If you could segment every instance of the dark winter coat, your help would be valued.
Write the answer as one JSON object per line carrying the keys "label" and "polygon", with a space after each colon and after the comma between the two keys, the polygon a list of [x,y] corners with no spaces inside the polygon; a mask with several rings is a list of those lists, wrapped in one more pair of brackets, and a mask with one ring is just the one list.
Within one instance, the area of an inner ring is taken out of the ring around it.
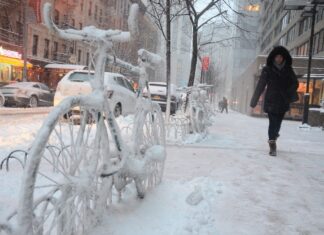
{"label": "dark winter coat", "polygon": [[[291,102],[295,101],[296,93],[298,86],[298,81],[296,76],[292,68],[292,58],[287,50],[283,46],[278,46],[273,49],[269,55],[267,59],[267,64],[263,69],[255,91],[251,100],[250,105],[253,109],[257,104],[259,98],[267,86],[265,95],[264,104],[264,111],[267,113],[284,113],[289,110]],[[274,57],[279,54],[284,57],[285,63],[284,67],[282,69],[278,69],[274,64]]]}

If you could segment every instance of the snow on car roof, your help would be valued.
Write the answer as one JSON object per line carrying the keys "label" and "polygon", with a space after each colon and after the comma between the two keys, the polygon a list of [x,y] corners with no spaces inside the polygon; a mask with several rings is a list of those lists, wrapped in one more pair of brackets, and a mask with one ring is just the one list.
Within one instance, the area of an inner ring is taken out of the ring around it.
{"label": "snow on car roof", "polygon": [[60,69],[77,70],[83,70],[87,68],[87,66],[82,65],[66,64],[48,64],[44,67],[48,69]]}
{"label": "snow on car roof", "polygon": [[[105,72],[105,74],[113,77],[124,77],[124,75],[117,73],[109,72]],[[75,71],[71,71],[71,73],[79,72],[84,73],[93,73],[96,71],[89,70],[91,71],[87,70],[73,70]]]}
{"label": "snow on car roof", "polygon": [[16,83],[12,83],[4,86],[7,87],[20,87],[27,86],[25,85],[31,86],[35,84],[41,84],[37,82],[14,82]]}

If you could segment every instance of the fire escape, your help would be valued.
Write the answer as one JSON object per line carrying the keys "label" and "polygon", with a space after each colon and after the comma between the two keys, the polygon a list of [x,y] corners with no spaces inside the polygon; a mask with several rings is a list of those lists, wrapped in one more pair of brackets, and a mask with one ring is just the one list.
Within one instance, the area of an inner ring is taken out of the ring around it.
{"label": "fire escape", "polygon": [[[63,17],[61,21],[55,23],[59,23],[59,27],[64,29],[73,28],[77,28],[74,16],[75,9],[78,5],[79,4],[79,0],[57,0],[55,4],[59,4],[64,7],[64,11],[62,12],[61,13]],[[64,40],[65,49],[64,47],[63,50],[58,50],[54,56],[54,60],[59,61],[65,63],[70,63],[75,64],[76,62],[76,42],[75,42],[71,40]]]}
{"label": "fire escape", "polygon": [[11,19],[9,13],[10,12],[20,7],[21,0],[0,0],[0,42],[1,42],[6,45],[13,46],[21,46],[22,44],[23,25],[22,20],[22,14],[17,21]]}

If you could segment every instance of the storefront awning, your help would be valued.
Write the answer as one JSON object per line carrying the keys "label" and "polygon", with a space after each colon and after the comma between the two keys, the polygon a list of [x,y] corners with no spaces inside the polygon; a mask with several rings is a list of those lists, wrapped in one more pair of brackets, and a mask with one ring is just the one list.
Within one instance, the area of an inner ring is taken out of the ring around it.
{"label": "storefront awning", "polygon": [[[23,67],[24,65],[24,61],[20,59],[12,58],[4,56],[1,56],[0,54],[0,63],[4,63],[12,65],[18,67]],[[31,63],[27,62],[27,68],[31,68],[34,66]]]}

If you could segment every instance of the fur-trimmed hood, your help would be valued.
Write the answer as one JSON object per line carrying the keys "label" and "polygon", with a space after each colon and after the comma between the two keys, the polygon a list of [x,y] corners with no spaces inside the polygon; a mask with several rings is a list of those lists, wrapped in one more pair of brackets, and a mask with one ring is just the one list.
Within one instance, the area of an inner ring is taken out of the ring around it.
{"label": "fur-trimmed hood", "polygon": [[289,52],[285,47],[281,46],[277,46],[273,48],[273,49],[270,53],[267,59],[267,66],[273,66],[274,59],[276,55],[282,55],[284,58],[286,65],[287,66],[291,67],[292,65],[292,58]]}

